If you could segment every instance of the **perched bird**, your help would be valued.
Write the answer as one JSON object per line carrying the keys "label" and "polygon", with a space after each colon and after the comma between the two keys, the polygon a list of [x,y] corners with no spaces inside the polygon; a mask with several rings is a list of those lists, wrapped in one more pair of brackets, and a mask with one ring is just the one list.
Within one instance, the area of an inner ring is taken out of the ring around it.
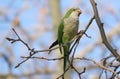
{"label": "perched bird", "polygon": [[[70,9],[69,9],[61,21],[60,25],[59,23],[58,32],[58,36],[56,41],[52,43],[52,45],[48,48],[50,49],[55,46],[58,45],[60,46],[60,51],[62,55],[62,51],[64,54],[64,65],[63,69],[65,72],[66,68],[66,67],[69,56],[70,47],[71,43],[68,42],[71,41],[78,32],[79,22],[79,15],[82,13],[80,9],[78,8],[72,8]],[[63,48],[63,52],[62,50]],[[62,46],[63,45],[65,46]]]}

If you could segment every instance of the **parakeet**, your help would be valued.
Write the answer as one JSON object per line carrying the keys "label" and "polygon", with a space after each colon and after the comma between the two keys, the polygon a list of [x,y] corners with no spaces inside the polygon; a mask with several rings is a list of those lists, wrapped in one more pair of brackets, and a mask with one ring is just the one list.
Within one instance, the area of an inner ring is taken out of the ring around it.
{"label": "parakeet", "polygon": [[[58,36],[56,41],[52,43],[52,44],[49,48],[49,49],[57,45],[59,45],[60,47],[60,52],[62,53],[63,52],[64,54],[64,62],[63,65],[64,63],[63,69],[65,72],[67,63],[69,56],[70,51],[69,53],[71,43],[67,44],[70,40],[71,41],[78,32],[79,22],[79,15],[82,13],[80,9],[78,8],[72,8],[70,9],[69,9],[61,21],[58,28]],[[61,46],[63,45],[64,45],[66,46]],[[61,50],[63,49],[63,51]],[[65,45],[66,44],[68,45]]]}

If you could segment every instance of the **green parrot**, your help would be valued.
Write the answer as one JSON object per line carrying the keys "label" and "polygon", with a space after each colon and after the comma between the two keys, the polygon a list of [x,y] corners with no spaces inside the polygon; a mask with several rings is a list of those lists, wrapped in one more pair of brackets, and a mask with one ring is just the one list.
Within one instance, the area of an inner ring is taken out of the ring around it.
{"label": "green parrot", "polygon": [[[78,32],[79,22],[79,15],[82,13],[80,9],[78,8],[72,8],[70,9],[69,9],[61,21],[58,28],[58,36],[56,41],[52,43],[52,45],[48,48],[50,49],[55,46],[58,45],[60,46],[60,51],[62,55],[62,51],[64,54],[64,62],[63,65],[64,63],[63,69],[65,72],[66,68],[67,62],[69,58],[70,48],[71,43],[68,42],[71,41]],[[62,50],[63,48],[63,52]],[[65,46],[62,46],[63,45]]]}

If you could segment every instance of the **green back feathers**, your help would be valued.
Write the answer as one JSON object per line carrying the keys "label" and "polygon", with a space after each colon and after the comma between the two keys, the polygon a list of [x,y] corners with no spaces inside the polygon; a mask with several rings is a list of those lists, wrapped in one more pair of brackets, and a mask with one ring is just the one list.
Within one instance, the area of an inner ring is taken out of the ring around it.
{"label": "green back feathers", "polygon": [[[64,38],[63,37],[64,23],[64,19],[69,17],[71,13],[76,9],[72,8],[68,10],[63,18],[60,23],[58,27],[58,44],[61,46],[63,43],[64,45],[67,40],[67,38],[62,39]],[[59,48],[61,53],[62,53],[62,47],[63,49],[64,53],[63,51],[64,55],[64,65],[63,70],[65,71],[66,70],[67,62],[69,58],[68,56],[69,52],[69,49],[70,45],[66,46],[64,46]]]}
{"label": "green back feathers", "polygon": [[74,8],[72,8],[68,10],[64,17],[64,18],[68,18],[73,11],[76,9]]}
{"label": "green back feathers", "polygon": [[76,8],[72,8],[68,10],[65,15],[61,21],[61,22],[58,27],[58,41],[59,43],[62,42],[63,31],[64,27],[64,18],[68,18],[70,15],[75,9]]}

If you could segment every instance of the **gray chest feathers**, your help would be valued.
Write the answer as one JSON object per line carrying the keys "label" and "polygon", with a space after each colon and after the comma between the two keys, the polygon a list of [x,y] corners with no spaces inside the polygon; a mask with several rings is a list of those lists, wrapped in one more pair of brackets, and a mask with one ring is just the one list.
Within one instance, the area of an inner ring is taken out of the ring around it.
{"label": "gray chest feathers", "polygon": [[73,37],[74,39],[74,36],[78,33],[79,19],[77,18],[78,19],[72,18],[65,18],[64,21],[64,28],[63,33],[64,31],[63,37],[68,38],[66,39],[71,40]]}

